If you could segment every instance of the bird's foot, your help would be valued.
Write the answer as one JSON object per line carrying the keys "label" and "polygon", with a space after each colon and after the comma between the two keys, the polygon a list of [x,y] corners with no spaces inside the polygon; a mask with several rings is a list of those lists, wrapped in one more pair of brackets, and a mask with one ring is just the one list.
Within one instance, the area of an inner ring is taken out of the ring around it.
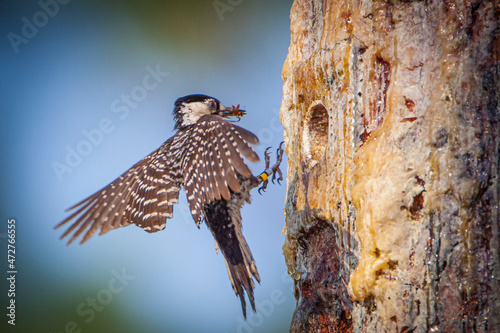
{"label": "bird's foot", "polygon": [[265,152],[265,158],[266,170],[258,176],[262,179],[262,186],[258,190],[259,194],[261,194],[261,191],[265,191],[269,182],[269,176],[271,176],[271,180],[273,184],[276,179],[279,185],[283,179],[283,175],[280,169],[280,164],[281,164],[284,152],[283,146],[284,142],[281,142],[278,148],[276,153],[277,159],[275,164],[270,168],[270,156],[269,149],[272,147],[268,147]]}

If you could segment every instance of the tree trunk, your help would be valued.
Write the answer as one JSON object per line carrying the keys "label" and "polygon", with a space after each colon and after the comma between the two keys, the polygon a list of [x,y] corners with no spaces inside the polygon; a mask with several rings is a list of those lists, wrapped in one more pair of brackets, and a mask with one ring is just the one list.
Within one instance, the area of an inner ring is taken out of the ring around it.
{"label": "tree trunk", "polygon": [[281,111],[288,157],[288,189],[286,203],[286,239],[284,251],[290,274],[294,280],[297,303],[290,332],[500,332],[499,196],[500,128],[499,4],[494,1],[438,1],[296,0],[291,11],[291,43],[283,71],[284,93]]}

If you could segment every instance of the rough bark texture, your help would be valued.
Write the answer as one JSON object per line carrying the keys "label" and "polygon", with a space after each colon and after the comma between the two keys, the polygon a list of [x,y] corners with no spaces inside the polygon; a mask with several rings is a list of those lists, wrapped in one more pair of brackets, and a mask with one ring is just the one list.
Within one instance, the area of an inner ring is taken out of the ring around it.
{"label": "rough bark texture", "polygon": [[284,93],[281,111],[288,157],[288,190],[286,202],[286,239],[284,251],[291,276],[294,280],[297,305],[290,332],[500,332],[499,196],[500,128],[499,4],[494,1],[360,1],[296,0],[291,11],[291,43],[283,71]]}

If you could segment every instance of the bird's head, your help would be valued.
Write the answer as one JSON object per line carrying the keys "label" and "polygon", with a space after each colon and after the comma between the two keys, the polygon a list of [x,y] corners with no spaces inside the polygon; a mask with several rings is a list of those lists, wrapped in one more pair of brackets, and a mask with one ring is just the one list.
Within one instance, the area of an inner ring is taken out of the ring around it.
{"label": "bird's head", "polygon": [[210,114],[222,116],[223,118],[234,116],[239,118],[245,114],[244,110],[239,109],[239,105],[228,107],[223,106],[217,99],[209,96],[198,94],[181,97],[177,99],[175,103],[175,107],[173,112],[175,123],[175,129],[180,129],[186,126],[192,125],[198,121],[200,117]]}

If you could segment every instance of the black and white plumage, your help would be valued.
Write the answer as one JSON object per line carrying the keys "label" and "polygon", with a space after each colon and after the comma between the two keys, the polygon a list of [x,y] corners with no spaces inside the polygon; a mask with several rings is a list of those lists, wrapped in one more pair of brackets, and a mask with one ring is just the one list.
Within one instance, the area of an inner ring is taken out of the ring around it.
{"label": "black and white plumage", "polygon": [[[230,280],[236,295],[240,298],[244,315],[246,315],[245,289],[254,312],[255,306],[253,292],[254,280],[261,281],[251,252],[242,233],[240,209],[245,202],[250,203],[250,191],[263,182],[265,187],[269,175],[278,173],[282,179],[279,167],[283,151],[280,146],[278,153],[278,160],[275,166],[255,178],[243,159],[253,162],[260,160],[251,146],[258,143],[258,138],[252,133],[224,119],[229,116],[241,117],[245,112],[238,107],[224,108],[217,99],[204,95],[190,95],[178,99],[175,103],[174,115],[176,134],[104,188],[68,209],[73,210],[72,214],[56,226],[56,229],[70,222],[74,221],[61,237],[70,236],[68,245],[83,234],[80,244],[84,243],[98,231],[102,235],[113,229],[134,224],[151,233],[165,229],[166,220],[173,217],[173,205],[177,203],[181,187],[185,188],[190,210],[194,220],[198,227],[203,219],[211,231],[217,244],[224,256]],[[266,150],[266,168],[270,162]]]}

